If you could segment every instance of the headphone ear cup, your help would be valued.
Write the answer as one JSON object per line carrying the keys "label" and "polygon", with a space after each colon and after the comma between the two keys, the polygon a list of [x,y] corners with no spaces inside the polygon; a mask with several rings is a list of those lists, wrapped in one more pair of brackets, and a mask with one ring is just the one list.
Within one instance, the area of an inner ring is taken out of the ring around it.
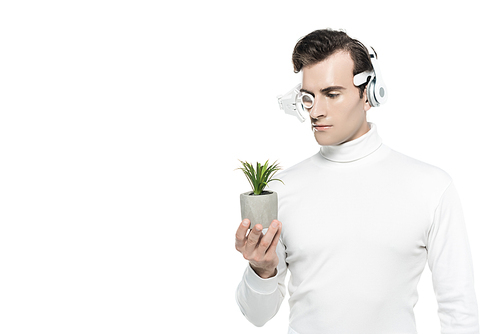
{"label": "headphone ear cup", "polygon": [[376,78],[372,78],[368,84],[367,87],[367,96],[369,104],[373,107],[377,107],[381,104],[377,101],[375,92],[376,84]]}

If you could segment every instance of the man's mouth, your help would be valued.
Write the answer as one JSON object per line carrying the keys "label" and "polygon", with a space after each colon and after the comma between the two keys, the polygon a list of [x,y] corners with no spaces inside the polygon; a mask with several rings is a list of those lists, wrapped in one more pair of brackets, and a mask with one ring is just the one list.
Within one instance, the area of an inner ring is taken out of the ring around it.
{"label": "man's mouth", "polygon": [[332,127],[331,125],[317,124],[313,124],[313,127],[314,131],[323,131],[328,129]]}

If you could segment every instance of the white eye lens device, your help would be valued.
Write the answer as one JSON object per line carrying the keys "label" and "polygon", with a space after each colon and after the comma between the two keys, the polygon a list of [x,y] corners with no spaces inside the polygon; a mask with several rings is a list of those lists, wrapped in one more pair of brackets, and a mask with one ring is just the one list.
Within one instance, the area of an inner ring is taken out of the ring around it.
{"label": "white eye lens device", "polygon": [[313,107],[314,103],[314,96],[308,93],[304,92],[301,91],[297,97],[299,101],[303,106],[303,107],[307,109],[311,109]]}
{"label": "white eye lens device", "polygon": [[302,84],[298,84],[291,90],[285,94],[277,96],[280,109],[284,111],[287,114],[297,117],[302,123],[306,120],[304,115],[308,113],[304,110],[304,106],[301,99],[297,98],[303,93],[301,91],[300,93],[301,85]]}

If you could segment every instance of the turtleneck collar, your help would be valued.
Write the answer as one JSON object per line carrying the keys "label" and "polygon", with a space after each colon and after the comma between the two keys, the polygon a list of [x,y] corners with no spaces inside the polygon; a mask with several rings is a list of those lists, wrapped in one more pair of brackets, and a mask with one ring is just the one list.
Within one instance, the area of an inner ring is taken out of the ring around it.
{"label": "turtleneck collar", "polygon": [[335,162],[352,162],[363,158],[369,155],[378,149],[382,144],[382,140],[377,131],[377,127],[374,123],[368,122],[371,129],[360,137],[342,144],[341,145],[321,146],[320,153],[325,159]]}

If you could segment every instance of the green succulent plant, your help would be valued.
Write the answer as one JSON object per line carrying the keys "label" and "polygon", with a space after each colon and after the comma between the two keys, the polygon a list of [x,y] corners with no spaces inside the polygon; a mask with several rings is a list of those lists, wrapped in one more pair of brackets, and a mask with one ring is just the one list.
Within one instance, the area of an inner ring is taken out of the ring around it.
{"label": "green succulent plant", "polygon": [[253,190],[253,195],[261,195],[265,187],[272,181],[279,181],[285,183],[281,180],[272,178],[277,171],[281,170],[281,168],[276,161],[273,164],[269,165],[269,159],[263,165],[258,162],[257,161],[255,169],[249,162],[239,160],[243,167],[237,168],[243,171],[247,179],[251,185]]}

